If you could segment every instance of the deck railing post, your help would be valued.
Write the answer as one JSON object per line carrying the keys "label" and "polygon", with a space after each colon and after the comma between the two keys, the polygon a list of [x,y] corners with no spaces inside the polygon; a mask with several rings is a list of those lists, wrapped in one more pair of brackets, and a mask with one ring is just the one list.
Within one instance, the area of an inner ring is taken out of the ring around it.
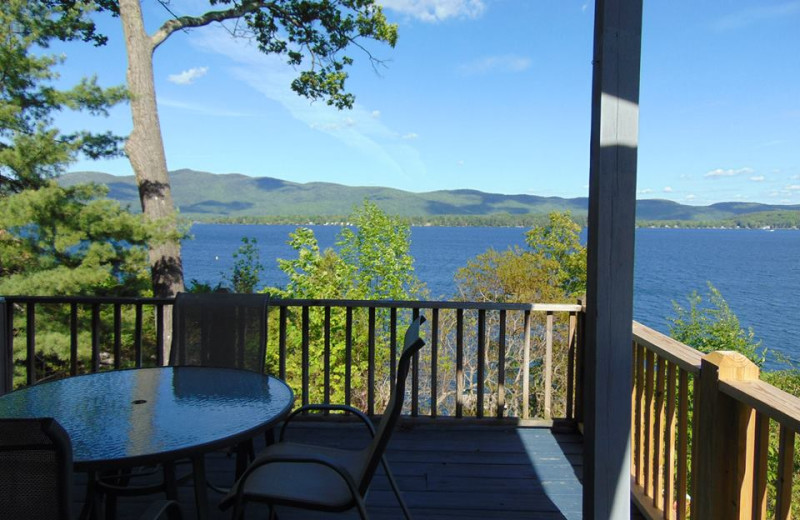
{"label": "deck railing post", "polygon": [[7,318],[7,303],[4,298],[0,297],[0,395],[10,392],[12,387],[13,373],[13,360],[12,345],[10,340],[11,336],[11,324]]}
{"label": "deck railing post", "polygon": [[740,353],[721,351],[708,354],[703,357],[697,391],[696,436],[693,440],[693,455],[696,459],[695,490],[693,501],[692,518],[717,518],[742,519],[751,518],[754,475],[754,456],[756,428],[756,414],[752,408],[718,390],[722,381],[754,381],[759,379],[759,368]]}

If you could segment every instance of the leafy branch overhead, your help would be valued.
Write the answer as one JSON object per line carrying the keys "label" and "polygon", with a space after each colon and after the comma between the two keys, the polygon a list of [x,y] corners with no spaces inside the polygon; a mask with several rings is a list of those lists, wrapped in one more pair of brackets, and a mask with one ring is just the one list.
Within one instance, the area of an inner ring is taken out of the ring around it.
{"label": "leafy branch overhead", "polygon": [[[210,0],[211,6],[225,6],[225,9],[208,11],[198,16],[173,16],[149,37],[153,51],[175,32],[233,20],[245,22],[228,29],[233,36],[253,40],[262,53],[285,55],[288,64],[302,69],[291,85],[292,90],[311,99],[325,99],[328,104],[341,109],[352,108],[355,97],[344,88],[348,75],[345,68],[353,63],[353,58],[342,53],[351,45],[364,52],[373,64],[381,63],[360,40],[369,39],[395,46],[397,39],[397,25],[388,23],[380,5],[371,0],[310,1],[306,0]],[[101,2],[101,7],[112,10],[118,7],[112,2]]]}

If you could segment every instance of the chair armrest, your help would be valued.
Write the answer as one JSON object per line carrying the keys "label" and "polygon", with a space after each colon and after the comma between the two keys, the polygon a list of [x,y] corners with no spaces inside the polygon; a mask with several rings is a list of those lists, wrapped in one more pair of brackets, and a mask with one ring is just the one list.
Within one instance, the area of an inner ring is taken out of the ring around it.
{"label": "chair armrest", "polygon": [[293,418],[302,413],[310,411],[339,411],[349,413],[359,418],[366,426],[370,433],[371,437],[375,436],[375,429],[374,425],[367,415],[361,411],[349,405],[325,404],[309,404],[301,407],[295,410],[287,417],[282,426],[279,437],[281,443],[284,439],[284,435],[286,428]]}

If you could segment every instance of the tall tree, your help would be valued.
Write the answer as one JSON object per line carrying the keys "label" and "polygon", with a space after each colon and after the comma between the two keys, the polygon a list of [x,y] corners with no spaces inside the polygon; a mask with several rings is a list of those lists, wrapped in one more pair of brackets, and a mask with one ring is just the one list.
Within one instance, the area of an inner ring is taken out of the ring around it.
{"label": "tall tree", "polygon": [[[222,6],[217,10],[210,10],[199,16],[176,16],[166,21],[153,34],[148,34],[144,27],[140,0],[97,0],[102,7],[120,16],[125,35],[128,58],[127,80],[131,96],[133,129],[125,147],[137,180],[143,212],[149,220],[162,222],[170,229],[175,228],[175,215],[157,109],[153,73],[153,54],[156,48],[178,31],[206,26],[215,22],[235,21],[233,35],[253,39],[263,53],[285,55],[289,65],[301,68],[299,75],[290,85],[294,91],[311,99],[324,99],[328,104],[341,109],[353,107],[354,96],[345,90],[346,68],[354,60],[342,52],[352,44],[365,51],[370,60],[375,60],[358,40],[369,39],[394,45],[397,37],[396,26],[388,23],[379,5],[372,0],[209,0],[209,7]],[[184,288],[179,241],[153,245],[150,252],[154,291],[157,296],[168,296]]]}

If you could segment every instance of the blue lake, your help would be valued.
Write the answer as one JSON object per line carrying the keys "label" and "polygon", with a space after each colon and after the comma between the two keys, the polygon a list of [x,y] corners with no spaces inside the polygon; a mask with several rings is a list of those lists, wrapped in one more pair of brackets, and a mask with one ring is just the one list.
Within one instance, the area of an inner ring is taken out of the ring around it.
{"label": "blue lake", "polygon": [[[800,231],[699,230],[677,229],[638,229],[636,235],[634,319],[663,332],[668,332],[667,316],[674,315],[672,301],[685,304],[691,291],[705,292],[707,281],[719,289],[744,326],[752,328],[764,345],[800,361]],[[214,283],[230,272],[233,254],[241,244],[241,237],[256,238],[265,270],[261,277],[263,285],[282,286],[288,281],[274,259],[295,257],[294,251],[286,244],[289,234],[297,226],[194,224],[190,230],[194,238],[183,243],[183,259],[186,279]],[[453,274],[470,259],[490,248],[502,250],[515,245],[524,246],[524,228],[436,227],[413,227],[411,253],[415,258],[417,275],[430,289],[432,297],[446,299],[455,292]],[[309,226],[314,230],[321,248],[334,247],[339,226]]]}

